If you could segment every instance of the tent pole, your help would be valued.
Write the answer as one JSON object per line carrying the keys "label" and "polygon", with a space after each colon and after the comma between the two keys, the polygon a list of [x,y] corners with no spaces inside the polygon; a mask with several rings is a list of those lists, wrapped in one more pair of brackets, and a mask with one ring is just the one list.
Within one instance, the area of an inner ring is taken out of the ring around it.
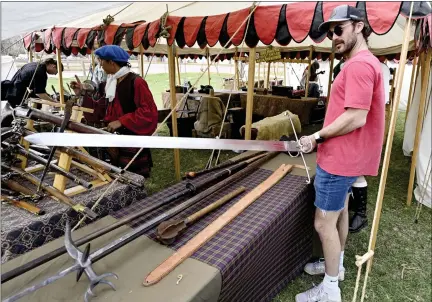
{"label": "tent pole", "polygon": [[235,79],[233,84],[234,86],[234,90],[239,90],[240,84],[239,74],[238,65],[238,61],[237,59],[239,54],[238,53],[238,49],[236,46],[235,50],[234,59],[235,74],[234,72]]}
{"label": "tent pole", "polygon": [[233,84],[234,86],[234,90],[239,90],[240,82],[239,78],[238,61],[236,58],[238,54],[236,51],[234,58],[235,71],[234,75],[235,79]]}
{"label": "tent pole", "polygon": [[181,82],[180,69],[180,60],[182,59],[177,56],[179,55],[176,55],[176,62],[178,78],[178,85],[181,86]]}
{"label": "tent pole", "polygon": [[305,95],[306,99],[308,96],[308,90],[310,77],[311,69],[312,60],[313,50],[313,46],[310,46],[309,60],[308,71],[306,77]]}
{"label": "tent pole", "polygon": [[267,69],[267,73],[266,84],[265,88],[269,89],[270,76],[271,68],[271,62],[268,62]]}
{"label": "tent pole", "polygon": [[30,47],[28,54],[30,64],[32,61],[33,63],[33,53]]}
{"label": "tent pole", "polygon": [[[175,88],[175,57],[173,51],[174,44],[172,45],[167,45],[168,63],[169,73],[170,93],[171,103],[172,117],[171,115],[172,123],[172,131],[174,137],[178,137],[177,117],[176,104],[177,102]],[[174,149],[174,163],[176,180],[178,181],[181,179],[180,172],[180,156],[179,149]]]}
{"label": "tent pole", "polygon": [[249,55],[248,78],[247,96],[246,109],[246,115],[245,136],[245,140],[250,140],[251,138],[251,129],[252,119],[253,107],[254,91],[254,87],[255,65],[256,49],[254,48],[250,48]]}
{"label": "tent pole", "polygon": [[140,63],[139,61],[140,65],[140,73],[142,78],[144,78],[144,56],[143,54],[144,50],[142,44],[140,44]]}
{"label": "tent pole", "polygon": [[206,53],[207,57],[208,73],[208,85],[211,85],[210,69],[210,61],[209,50],[208,47]]}
{"label": "tent pole", "polygon": [[414,142],[414,148],[413,150],[411,167],[409,180],[407,200],[407,205],[411,207],[414,183],[415,173],[417,161],[419,150],[420,136],[422,128],[424,117],[424,109],[428,90],[428,86],[430,75],[432,49],[430,47],[427,52],[426,60],[423,62],[422,71],[422,84],[421,91],[419,108],[416,128],[416,132]]}
{"label": "tent pole", "polygon": [[[409,35],[411,27],[411,15],[413,7],[413,2],[411,2],[411,11],[410,16],[406,23],[400,59],[401,70],[398,75],[395,95],[396,95],[393,105],[394,110],[392,111],[389,130],[383,162],[377,199],[371,231],[368,252],[375,250],[376,241],[383,202],[384,194],[390,161],[391,152],[395,129],[397,119],[398,107],[400,99],[403,77],[403,73],[406,62],[409,42]],[[368,262],[361,301],[363,301],[367,282],[367,277],[372,267],[373,255],[368,260]]]}
{"label": "tent pole", "polygon": [[327,99],[326,106],[328,106],[330,99],[330,94],[332,83],[332,77],[333,73],[334,63],[335,54],[334,49],[333,49],[331,54],[329,58],[331,60],[330,62],[329,79],[328,84]]}
{"label": "tent pole", "polygon": [[61,51],[58,47],[56,50],[57,60],[58,78],[59,85],[60,99],[60,103],[63,104],[65,103],[64,98],[64,92],[63,83],[62,70],[61,65],[62,67],[61,55]]}
{"label": "tent pole", "polygon": [[410,85],[409,96],[408,94],[409,98],[407,104],[406,113],[405,118],[404,127],[405,129],[406,122],[410,108],[413,98],[415,92],[415,88],[417,81],[419,73],[420,62],[418,62],[419,57],[417,56],[415,56],[413,63],[411,79]]}
{"label": "tent pole", "polygon": [[[16,157],[19,158],[21,161],[21,168],[24,170],[27,166],[28,161],[27,157],[19,155]],[[27,119],[26,125],[25,128],[27,129],[34,130],[34,121],[31,119]],[[27,141],[22,137],[21,136],[20,143],[27,151],[29,149],[30,143]],[[31,44],[28,53],[29,63],[33,62],[33,53],[31,49]],[[35,105],[32,101],[30,104],[31,107],[35,107]]]}
{"label": "tent pole", "polygon": [[94,51],[92,49],[90,57],[91,58],[92,66],[93,74],[94,72],[94,68],[95,70],[96,64],[94,55]]}
{"label": "tent pole", "polygon": [[283,69],[284,79],[284,83],[283,85],[287,86],[287,79],[286,75],[287,77],[286,70],[286,62],[283,62]]}
{"label": "tent pole", "polygon": [[257,87],[258,89],[260,85],[259,85],[261,77],[261,62],[258,62],[258,77],[257,82],[258,82]]}

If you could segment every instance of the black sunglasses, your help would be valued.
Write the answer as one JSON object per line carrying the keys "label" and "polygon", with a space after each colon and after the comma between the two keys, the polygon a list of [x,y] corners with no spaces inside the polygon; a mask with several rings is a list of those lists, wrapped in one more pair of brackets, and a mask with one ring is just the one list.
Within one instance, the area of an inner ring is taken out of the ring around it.
{"label": "black sunglasses", "polygon": [[335,26],[333,31],[329,30],[327,34],[327,35],[329,39],[333,39],[334,34],[338,35],[336,36],[341,36],[343,33],[343,28],[353,23],[352,22],[342,25],[337,25]]}

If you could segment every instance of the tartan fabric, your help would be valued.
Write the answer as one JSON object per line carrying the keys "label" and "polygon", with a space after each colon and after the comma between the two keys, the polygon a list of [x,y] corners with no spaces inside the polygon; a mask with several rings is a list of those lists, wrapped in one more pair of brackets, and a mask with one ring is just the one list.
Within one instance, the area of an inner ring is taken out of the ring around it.
{"label": "tartan fabric", "polygon": [[[217,268],[221,273],[223,281],[219,301],[269,301],[294,278],[301,273],[303,265],[312,257],[313,212],[313,187],[306,184],[306,178],[289,174],[253,203],[196,252],[191,257]],[[179,214],[175,218],[184,218],[222,197],[242,185],[247,188],[246,192],[227,203],[220,208],[204,217],[188,228],[185,233],[179,236],[171,248],[177,250],[186,243],[229,208],[237,201],[272,174],[270,170],[259,169],[247,177],[232,184],[225,189],[219,191]],[[184,181],[117,212],[113,216],[120,218],[142,208],[147,204],[157,202],[184,186]],[[134,222],[132,227],[160,214],[174,205],[168,205]],[[146,235],[156,241],[155,230],[151,230]]]}

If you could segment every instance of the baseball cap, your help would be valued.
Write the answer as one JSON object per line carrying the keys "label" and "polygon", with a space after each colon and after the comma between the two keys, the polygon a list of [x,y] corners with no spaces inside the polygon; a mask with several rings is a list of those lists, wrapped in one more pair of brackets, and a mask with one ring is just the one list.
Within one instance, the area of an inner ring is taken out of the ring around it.
{"label": "baseball cap", "polygon": [[322,23],[317,29],[321,32],[327,32],[329,29],[331,23],[337,22],[341,22],[350,20],[357,21],[364,21],[364,16],[362,12],[358,9],[355,7],[347,5],[340,5],[333,9],[332,13],[328,21]]}

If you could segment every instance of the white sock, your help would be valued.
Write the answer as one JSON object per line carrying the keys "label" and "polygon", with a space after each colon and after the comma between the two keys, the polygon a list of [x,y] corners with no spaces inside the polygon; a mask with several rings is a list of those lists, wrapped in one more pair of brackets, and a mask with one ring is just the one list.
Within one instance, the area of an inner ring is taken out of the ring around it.
{"label": "white sock", "polygon": [[338,286],[338,276],[335,276],[335,277],[327,275],[327,273],[325,273],[325,276],[323,282],[324,289],[325,291],[328,295],[330,299],[338,299],[338,298],[340,295],[340,290]]}
{"label": "white sock", "polygon": [[340,258],[339,269],[340,271],[343,267],[344,253],[344,251],[341,251]]}

